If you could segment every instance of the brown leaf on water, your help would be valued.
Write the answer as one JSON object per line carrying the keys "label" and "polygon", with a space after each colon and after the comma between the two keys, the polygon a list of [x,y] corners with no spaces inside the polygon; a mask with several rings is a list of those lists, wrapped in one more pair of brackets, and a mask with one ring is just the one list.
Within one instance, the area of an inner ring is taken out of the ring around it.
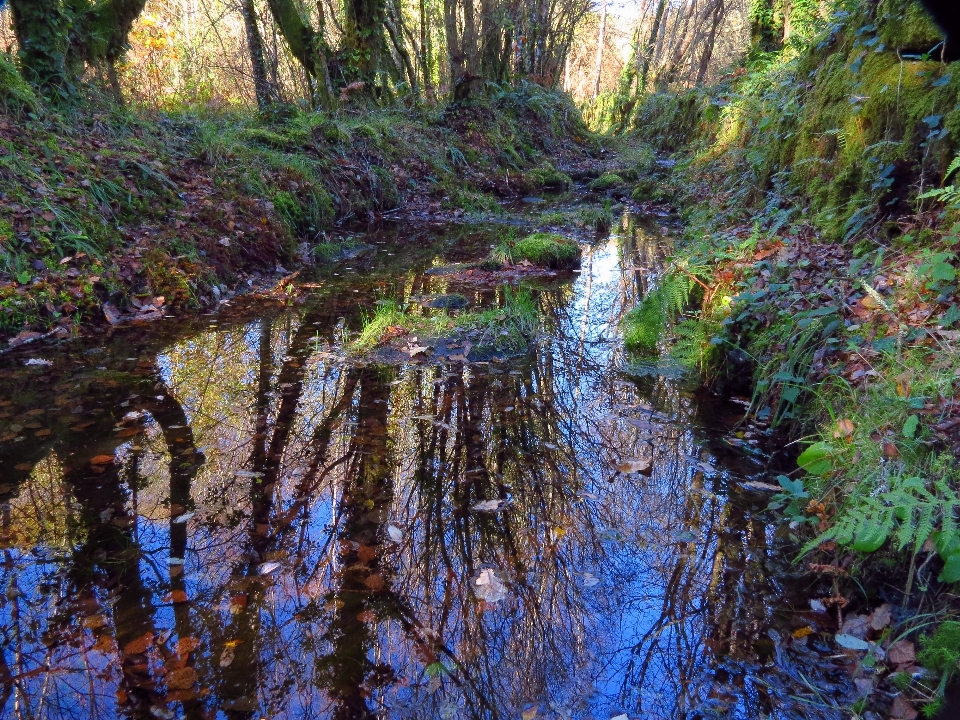
{"label": "brown leaf on water", "polygon": [[181,603],[188,602],[188,597],[187,593],[183,590],[174,590],[171,594],[171,601],[174,603]]}
{"label": "brown leaf on water", "polygon": [[815,633],[811,627],[807,626],[795,630],[792,634],[793,638],[797,639],[801,639]]}
{"label": "brown leaf on water", "polygon": [[108,619],[103,615],[93,615],[84,618],[82,622],[83,627],[89,629],[96,629],[104,626],[108,624]]}
{"label": "brown leaf on water", "polygon": [[177,639],[177,655],[186,655],[197,649],[201,644],[197,638],[188,636]]}
{"label": "brown leaf on water", "polygon": [[367,564],[376,558],[377,552],[375,547],[368,545],[360,545],[357,551],[358,558],[361,563]]}
{"label": "brown leaf on water", "polygon": [[383,577],[378,574],[372,574],[364,580],[364,583],[371,591],[376,592],[384,588],[386,583]]}
{"label": "brown leaf on water", "polygon": [[37,437],[44,437],[48,436],[53,432],[49,429],[40,429],[33,434]]}
{"label": "brown leaf on water", "polygon": [[140,434],[143,430],[140,428],[128,428],[121,430],[116,433],[117,437],[131,437]]}
{"label": "brown leaf on water", "polygon": [[25,463],[19,463],[14,466],[15,469],[19,471],[29,471],[33,469],[34,463],[27,462]]}
{"label": "brown leaf on water", "polygon": [[113,455],[98,455],[91,458],[90,463],[92,465],[108,465],[113,463],[115,459]]}
{"label": "brown leaf on water", "polygon": [[891,645],[887,652],[888,661],[896,666],[913,664],[916,658],[916,652],[914,643],[906,640],[901,640]]}
{"label": "brown leaf on water", "polygon": [[188,666],[170,672],[166,677],[166,684],[169,689],[176,690],[187,690],[192,688],[197,681],[197,674],[194,668]]}
{"label": "brown leaf on water", "polygon": [[79,432],[84,430],[95,424],[95,421],[85,421],[87,422],[78,423],[70,426],[70,430],[75,432]]}
{"label": "brown leaf on water", "polygon": [[361,612],[357,615],[357,619],[361,622],[367,624],[371,624],[377,622],[377,617],[374,611],[370,610],[366,610]]}
{"label": "brown leaf on water", "polygon": [[634,458],[626,458],[616,465],[616,469],[620,472],[625,474],[636,473],[647,475],[652,474],[652,464],[649,460]]}
{"label": "brown leaf on water", "polygon": [[136,655],[145,653],[152,643],[153,641],[153,633],[149,632],[123,646],[123,655]]}

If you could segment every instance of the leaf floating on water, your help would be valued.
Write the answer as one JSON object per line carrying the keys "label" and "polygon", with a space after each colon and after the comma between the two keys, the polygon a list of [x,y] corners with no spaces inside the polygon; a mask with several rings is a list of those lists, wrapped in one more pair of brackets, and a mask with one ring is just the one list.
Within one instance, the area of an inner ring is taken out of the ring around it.
{"label": "leaf floating on water", "polygon": [[865,651],[870,649],[870,643],[848,634],[839,634],[835,636],[836,643],[842,648],[855,651]]}
{"label": "leaf floating on water", "polygon": [[471,509],[477,512],[496,512],[508,503],[508,500],[497,499],[492,500],[487,500],[479,502],[470,507]]}
{"label": "leaf floating on water", "polygon": [[539,707],[538,705],[534,705],[527,708],[522,711],[522,720],[535,720],[538,713]]}
{"label": "leaf floating on water", "polygon": [[49,360],[37,358],[30,358],[24,362],[24,365],[29,366],[52,366],[53,362]]}
{"label": "leaf floating on water", "polygon": [[501,601],[507,597],[507,591],[504,584],[497,575],[495,571],[491,569],[484,569],[474,581],[477,597],[488,603],[496,603]]}
{"label": "leaf floating on water", "polygon": [[248,478],[258,478],[263,477],[264,473],[245,470],[239,470],[235,472],[235,477]]}
{"label": "leaf floating on water", "polygon": [[186,523],[196,515],[196,512],[187,512],[176,517],[172,519],[172,523],[177,524],[182,524]]}
{"label": "leaf floating on water", "polygon": [[387,534],[390,540],[395,543],[399,543],[403,540],[404,534],[400,529],[393,525],[389,525],[387,528]]}
{"label": "leaf floating on water", "polygon": [[281,567],[281,564],[277,562],[268,562],[263,564],[258,567],[258,574],[263,575],[267,575],[273,573]]}
{"label": "leaf floating on water", "polygon": [[672,538],[678,542],[692,542],[696,540],[698,536],[693,532],[689,530],[679,530],[672,533],[671,532]]}
{"label": "leaf floating on water", "polygon": [[648,460],[633,458],[629,458],[622,461],[616,465],[616,469],[620,472],[625,474],[636,473],[647,475],[652,474],[652,463]]}
{"label": "leaf floating on water", "polygon": [[219,662],[219,667],[224,668],[228,667],[233,663],[235,656],[235,651],[233,647],[226,647],[223,651],[220,657]]}
{"label": "leaf floating on water", "polygon": [[114,456],[110,455],[97,455],[90,459],[90,464],[95,465],[106,465],[114,463]]}
{"label": "leaf floating on water", "polygon": [[420,354],[426,353],[431,349],[426,346],[411,346],[405,349],[405,350],[409,355],[412,358]]}
{"label": "leaf floating on water", "polygon": [[742,487],[749,490],[764,492],[781,492],[782,488],[778,485],[757,481],[750,481],[742,483]]}
{"label": "leaf floating on water", "polygon": [[583,583],[584,587],[592,587],[598,585],[601,581],[601,579],[590,573],[584,572],[583,575]]}

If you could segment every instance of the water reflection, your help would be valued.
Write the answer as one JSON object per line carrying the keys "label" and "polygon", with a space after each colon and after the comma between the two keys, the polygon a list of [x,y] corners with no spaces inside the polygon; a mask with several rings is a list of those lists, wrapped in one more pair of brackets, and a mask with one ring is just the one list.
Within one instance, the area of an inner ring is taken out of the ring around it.
{"label": "water reflection", "polygon": [[[628,220],[619,235],[591,249],[577,278],[541,287],[539,301],[550,333],[513,361],[379,366],[344,362],[337,353],[344,334],[362,323],[358,300],[462,291],[478,303],[499,298],[427,273],[435,254],[405,273],[379,271],[375,253],[351,284],[330,284],[302,307],[181,324],[172,336],[132,334],[116,337],[104,352],[69,345],[44,366],[8,358],[3,373],[3,587],[0,709],[17,718],[425,718],[644,717],[839,717],[831,705],[844,697],[841,670],[789,635],[799,616],[790,607],[795,582],[771,551],[771,527],[736,490],[738,480],[764,471],[719,442],[737,409],[690,393],[677,380],[656,376],[634,381],[621,373],[614,328],[643,287],[637,267],[652,268],[665,243],[654,228]],[[615,466],[626,457],[652,461],[653,475],[620,474]],[[818,703],[799,701],[813,684]]]}

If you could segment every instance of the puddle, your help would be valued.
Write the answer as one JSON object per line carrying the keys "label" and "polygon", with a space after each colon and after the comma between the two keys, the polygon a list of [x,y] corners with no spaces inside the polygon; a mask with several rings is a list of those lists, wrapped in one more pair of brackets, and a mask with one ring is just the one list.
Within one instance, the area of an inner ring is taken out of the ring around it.
{"label": "puddle", "polygon": [[342,359],[340,348],[381,300],[461,294],[474,304],[498,303],[503,295],[428,270],[482,257],[491,241],[482,231],[442,228],[412,236],[403,228],[358,239],[359,252],[330,261],[303,305],[265,308],[239,304],[218,315],[165,321],[158,327],[33,348],[0,358],[0,504],[2,515],[0,715],[19,718],[677,718],[841,718],[840,702],[851,702],[848,664],[819,633],[831,619],[809,611],[810,583],[777,549],[763,499],[743,488],[743,482],[767,480],[776,469],[761,451],[745,452],[729,441],[745,408],[699,394],[677,372],[632,371],[617,342],[617,320],[643,290],[666,244],[659,220],[626,217],[615,235],[587,250],[579,273],[537,282],[544,333],[520,356],[485,362],[407,362],[381,367]]}

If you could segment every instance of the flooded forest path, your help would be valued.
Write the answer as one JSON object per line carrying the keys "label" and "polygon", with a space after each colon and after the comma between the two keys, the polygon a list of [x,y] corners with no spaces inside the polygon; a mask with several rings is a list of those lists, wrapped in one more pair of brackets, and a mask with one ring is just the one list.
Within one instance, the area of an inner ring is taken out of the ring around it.
{"label": "flooded forest path", "polygon": [[776,542],[774,518],[763,513],[769,496],[752,490],[782,469],[762,433],[742,424],[745,403],[711,396],[669,363],[642,363],[623,352],[617,325],[655,275],[677,227],[667,209],[626,209],[611,231],[585,241],[580,268],[524,279],[537,308],[538,326],[524,349],[506,353],[414,351],[391,358],[348,351],[380,304],[391,302],[429,315],[437,297],[462,296],[470,307],[498,308],[509,292],[466,265],[485,257],[505,231],[579,199],[516,204],[501,222],[476,225],[408,222],[353,236],[323,267],[295,279],[287,302],[236,300],[217,311],[48,345],[34,345],[0,356],[0,587],[0,716],[14,718],[604,718],[839,718],[850,697],[848,657],[836,654],[826,633],[833,620],[814,599],[812,579]]}

